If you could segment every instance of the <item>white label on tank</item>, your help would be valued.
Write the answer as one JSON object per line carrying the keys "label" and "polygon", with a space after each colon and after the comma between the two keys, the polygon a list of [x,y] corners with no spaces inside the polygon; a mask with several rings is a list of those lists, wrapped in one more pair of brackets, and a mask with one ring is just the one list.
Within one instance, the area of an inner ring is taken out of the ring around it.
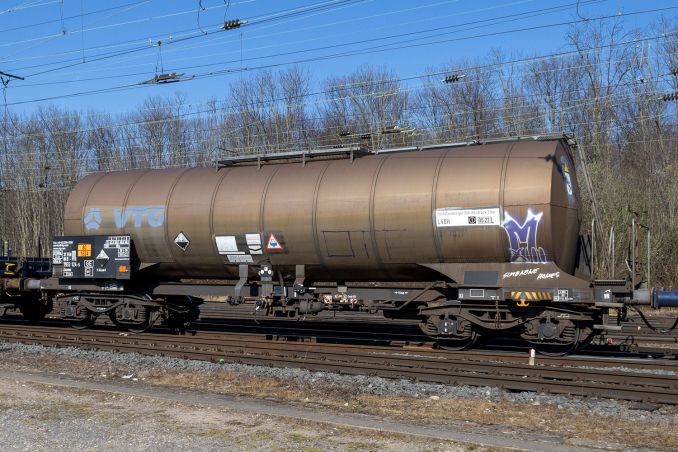
{"label": "white label on tank", "polygon": [[246,241],[250,254],[263,254],[262,250],[261,237],[259,233],[250,233],[245,235]]}
{"label": "white label on tank", "polygon": [[228,254],[228,259],[230,263],[238,264],[245,263],[253,263],[253,259],[252,256],[245,254]]}
{"label": "white label on tank", "polygon": [[500,226],[500,208],[492,208],[471,209],[449,208],[444,208],[436,209],[435,214],[436,227],[480,226]]}
{"label": "white label on tank", "polygon": [[216,236],[215,239],[219,254],[244,254],[243,252],[239,252],[235,236]]}

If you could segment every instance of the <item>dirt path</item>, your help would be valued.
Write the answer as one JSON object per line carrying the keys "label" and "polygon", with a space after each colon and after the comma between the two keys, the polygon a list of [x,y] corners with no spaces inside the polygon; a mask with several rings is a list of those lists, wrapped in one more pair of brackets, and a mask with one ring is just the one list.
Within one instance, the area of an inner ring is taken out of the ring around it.
{"label": "dirt path", "polygon": [[[558,451],[581,450],[561,443],[558,438],[527,439],[523,440],[497,434],[478,433],[463,425],[425,426],[410,424],[369,415],[344,413],[338,414],[315,408],[301,408],[270,401],[151,386],[136,382],[107,382],[83,380],[52,374],[9,371],[0,371],[0,394],[3,444],[14,450],[36,449],[45,450],[67,444],[68,449],[95,448],[114,449],[180,448],[185,441],[194,449],[332,450],[462,450],[482,448],[502,448],[540,451],[547,450]],[[30,421],[7,430],[10,415],[14,424],[22,418]]]}

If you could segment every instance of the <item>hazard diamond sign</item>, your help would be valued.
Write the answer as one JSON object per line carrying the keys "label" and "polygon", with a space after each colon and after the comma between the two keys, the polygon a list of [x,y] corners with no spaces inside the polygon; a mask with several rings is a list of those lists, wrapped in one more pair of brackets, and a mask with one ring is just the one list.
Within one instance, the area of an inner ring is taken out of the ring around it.
{"label": "hazard diamond sign", "polygon": [[285,250],[280,242],[273,233],[270,233],[267,241],[266,242],[266,250],[270,252],[283,251]]}

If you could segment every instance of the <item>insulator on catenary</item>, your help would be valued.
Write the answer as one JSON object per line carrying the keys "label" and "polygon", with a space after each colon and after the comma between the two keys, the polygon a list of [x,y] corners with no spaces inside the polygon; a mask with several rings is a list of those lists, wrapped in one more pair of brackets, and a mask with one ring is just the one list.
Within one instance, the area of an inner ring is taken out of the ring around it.
{"label": "insulator on catenary", "polygon": [[465,75],[461,74],[450,74],[452,75],[447,75],[443,80],[444,83],[452,83],[456,82],[465,77]]}
{"label": "insulator on catenary", "polygon": [[242,27],[240,26],[246,23],[246,22],[239,19],[233,19],[235,20],[231,20],[224,22],[223,30],[229,30],[238,28]]}

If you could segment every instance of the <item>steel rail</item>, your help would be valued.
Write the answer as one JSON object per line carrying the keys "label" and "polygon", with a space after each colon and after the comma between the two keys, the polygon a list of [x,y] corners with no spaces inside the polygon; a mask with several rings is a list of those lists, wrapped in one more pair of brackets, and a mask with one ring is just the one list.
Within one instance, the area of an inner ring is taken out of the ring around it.
{"label": "steel rail", "polygon": [[[368,322],[327,321],[322,319],[299,322],[294,320],[265,318],[256,322],[250,317],[243,318],[217,319],[209,323],[197,322],[193,325],[197,331],[223,332],[274,336],[279,340],[291,340],[330,343],[344,343],[386,346],[413,346],[421,349],[433,346],[433,342],[421,332],[416,323],[402,323],[392,325],[381,322],[374,323]],[[666,344],[654,346],[648,342],[629,336],[621,336],[610,345],[606,343],[607,337],[596,337],[594,343],[577,353],[583,355],[596,356],[600,359],[605,357],[642,358],[648,363],[650,358],[657,360],[678,359],[676,355],[677,349]],[[465,355],[484,349],[491,350],[495,353],[506,352],[514,352],[523,357],[529,350],[529,345],[510,337],[490,341],[480,348],[464,352]],[[5,317],[0,320],[0,324],[62,326],[67,325],[63,320],[53,319],[29,323],[20,317]],[[96,322],[98,326],[113,325],[105,319]],[[163,331],[161,327],[151,331]],[[652,364],[643,364],[644,368]]]}
{"label": "steel rail", "polygon": [[71,346],[84,348],[226,362],[282,367],[299,367],[314,371],[327,371],[349,374],[373,375],[388,378],[402,378],[424,382],[476,386],[494,386],[513,391],[528,391],[611,398],[650,403],[678,404],[678,372],[670,375],[634,372],[623,372],[573,366],[538,365],[463,359],[457,354],[418,351],[349,345],[278,341],[273,341],[240,334],[210,333],[202,332],[195,336],[185,336],[149,333],[137,335],[104,330],[76,330],[54,327],[17,327],[2,327],[0,340],[58,346]]}

